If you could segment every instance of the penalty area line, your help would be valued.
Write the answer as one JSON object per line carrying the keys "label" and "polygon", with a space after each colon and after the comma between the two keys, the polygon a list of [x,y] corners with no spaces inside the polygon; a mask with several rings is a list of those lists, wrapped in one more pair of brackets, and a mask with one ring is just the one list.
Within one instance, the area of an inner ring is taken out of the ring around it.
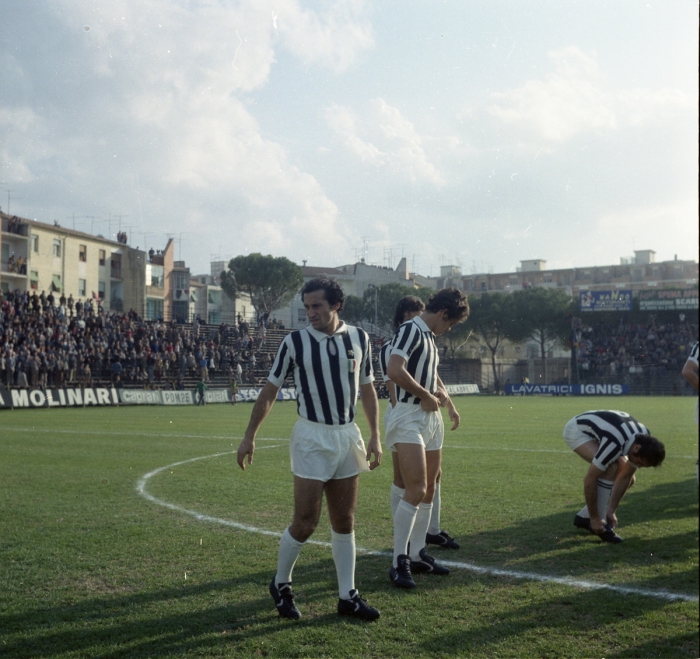
{"label": "penalty area line", "polygon": [[[556,584],[584,590],[606,590],[626,595],[644,596],[671,601],[681,601],[698,602],[699,598],[696,596],[662,590],[658,591],[618,585],[601,583],[567,577],[562,577],[483,566],[465,562],[440,560],[443,565],[458,569],[464,569],[479,574]],[[138,494],[150,502],[180,513],[184,513],[202,522],[212,523],[270,537],[280,538],[283,533],[208,515],[159,499],[147,492],[146,487],[151,478],[171,468],[203,460],[234,454],[237,451],[228,451],[205,456],[197,457],[177,462],[152,470],[138,480],[135,488]],[[357,553],[369,556],[392,557],[391,552],[373,550],[357,547]],[[331,543],[309,539],[306,543],[331,549]],[[277,448],[282,445],[258,447],[258,450]]]}

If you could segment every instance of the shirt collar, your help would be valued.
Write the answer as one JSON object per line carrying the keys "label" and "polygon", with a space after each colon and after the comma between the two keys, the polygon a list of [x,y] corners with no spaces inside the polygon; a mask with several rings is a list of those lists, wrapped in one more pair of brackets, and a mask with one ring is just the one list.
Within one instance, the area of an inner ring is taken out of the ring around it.
{"label": "shirt collar", "polygon": [[325,333],[314,329],[310,324],[305,328],[309,333],[313,337],[319,342],[325,339],[328,339],[341,334],[346,334],[348,331],[347,325],[344,321],[340,321],[340,325],[332,336]]}
{"label": "shirt collar", "polygon": [[417,324],[421,331],[426,331],[431,333],[432,335],[432,330],[428,327],[424,320],[419,316],[415,316],[412,320],[413,320],[413,322]]}

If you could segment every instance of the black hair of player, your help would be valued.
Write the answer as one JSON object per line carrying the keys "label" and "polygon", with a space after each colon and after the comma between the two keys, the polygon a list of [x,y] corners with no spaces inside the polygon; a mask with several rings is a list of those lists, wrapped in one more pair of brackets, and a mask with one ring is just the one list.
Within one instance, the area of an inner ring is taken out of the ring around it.
{"label": "black hair of player", "polygon": [[633,445],[639,445],[638,456],[646,461],[653,467],[657,467],[665,460],[665,447],[663,443],[652,435],[646,434],[640,434],[635,437]]}
{"label": "black hair of player", "polygon": [[469,315],[470,310],[466,296],[459,290],[453,287],[441,289],[430,297],[426,306],[426,311],[433,313],[438,313],[444,310],[448,320],[455,320],[459,322],[466,320]]}
{"label": "black hair of player", "polygon": [[302,300],[305,294],[314,292],[320,290],[324,290],[324,297],[328,302],[331,307],[339,303],[338,312],[343,311],[345,300],[345,295],[343,290],[336,281],[325,277],[321,277],[309,281],[305,283],[300,292]]}
{"label": "black hair of player", "polygon": [[395,331],[404,321],[404,317],[407,312],[422,312],[425,308],[424,302],[416,296],[409,295],[400,299],[397,305],[393,321],[393,327]]}

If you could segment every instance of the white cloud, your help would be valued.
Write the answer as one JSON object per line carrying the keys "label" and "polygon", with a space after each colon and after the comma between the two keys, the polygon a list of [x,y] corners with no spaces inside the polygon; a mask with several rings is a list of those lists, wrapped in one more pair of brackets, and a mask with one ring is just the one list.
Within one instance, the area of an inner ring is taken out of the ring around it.
{"label": "white cloud", "polygon": [[[315,178],[292,164],[281,145],[263,137],[259,126],[246,105],[246,94],[266,84],[279,47],[284,46],[305,62],[341,72],[353,63],[362,51],[372,46],[371,29],[364,18],[362,3],[342,1],[328,7],[322,15],[302,8],[297,0],[248,0],[232,3],[222,0],[203,0],[195,4],[165,0],[117,0],[99,5],[89,0],[66,0],[53,6],[72,46],[64,61],[57,52],[62,73],[81,82],[82,99],[52,97],[53,111],[45,116],[19,112],[0,115],[0,122],[11,122],[11,142],[35,136],[36,147],[11,153],[6,139],[0,147],[3,167],[27,180],[39,166],[39,153],[53,151],[71,155],[72,185],[103,203],[114,196],[115,180],[138,181],[148,189],[138,201],[146,205],[146,216],[155,212],[172,225],[172,217],[187,217],[187,228],[227,229],[257,250],[308,254],[319,249],[340,254],[347,250],[347,231],[338,221],[338,210]],[[38,132],[31,124],[49,123],[49,129]],[[220,212],[228,206],[238,212]]]}
{"label": "white cloud", "polygon": [[595,58],[572,47],[564,50],[549,53],[550,59],[554,62],[556,71],[543,80],[529,80],[522,87],[506,92],[497,92],[490,95],[497,103],[487,108],[488,112],[507,124],[530,126],[540,136],[549,141],[563,141],[586,129],[615,128],[615,114],[610,107],[610,100],[596,84],[600,77]]}
{"label": "white cloud", "polygon": [[328,124],[349,151],[353,153],[364,163],[373,165],[378,168],[387,167],[412,182],[425,181],[439,187],[446,183],[438,169],[429,161],[425,148],[425,142],[410,121],[404,117],[398,109],[389,105],[383,99],[379,98],[371,101],[362,118],[348,108],[336,105],[326,108],[325,115]]}

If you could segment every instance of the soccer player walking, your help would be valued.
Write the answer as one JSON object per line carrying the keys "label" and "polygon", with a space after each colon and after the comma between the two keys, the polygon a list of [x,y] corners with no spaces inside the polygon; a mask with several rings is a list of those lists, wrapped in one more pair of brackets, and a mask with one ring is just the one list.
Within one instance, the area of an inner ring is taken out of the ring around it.
{"label": "soccer player walking", "polygon": [[[294,474],[294,514],[292,524],[284,531],[280,543],[277,571],[269,587],[280,616],[297,620],[301,615],[295,603],[292,588],[292,571],[302,548],[317,526],[321,511],[322,498],[325,493],[332,530],[332,550],[339,586],[338,613],[366,620],[378,619],[380,613],[360,596],[355,587],[355,557],[354,517],[357,501],[359,473],[376,468],[381,460],[378,421],[378,404],[373,382],[371,347],[368,335],[361,329],[347,325],[337,317],[344,304],[345,296],[337,282],[327,279],[314,279],[305,284],[300,291],[309,322],[308,328],[288,334],[281,343],[267,381],[254,406],[246,433],[238,449],[237,462],[242,469],[253,461],[256,434],[276,400],[277,393],[289,373],[293,373],[298,405],[299,418],[292,432],[290,443],[291,468]],[[370,440],[366,449],[355,419],[358,390],[370,430]]]}
{"label": "soccer player walking", "polygon": [[564,428],[564,440],[571,449],[591,465],[584,479],[584,493],[586,504],[575,516],[574,525],[596,534],[605,542],[617,544],[624,540],[613,531],[617,526],[616,510],[623,496],[634,483],[637,467],[658,467],[665,458],[665,448],[663,443],[651,435],[645,426],[625,412],[612,410],[600,410],[586,412],[571,419]]}
{"label": "soccer player walking", "polygon": [[[430,522],[436,481],[440,470],[444,428],[439,406],[447,403],[447,394],[441,386],[437,371],[439,359],[435,338],[467,318],[470,309],[463,292],[453,288],[439,290],[432,296],[421,314],[401,325],[392,342],[387,363],[387,376],[395,385],[396,403],[389,415],[386,428],[386,446],[397,453],[399,468],[406,489],[394,515],[394,550],[390,578],[396,586],[403,588],[415,588],[412,573],[448,574],[449,570],[435,562],[425,551],[426,536]],[[447,406],[455,428],[459,423],[459,417],[453,405]],[[407,550],[410,541],[410,556]]]}

